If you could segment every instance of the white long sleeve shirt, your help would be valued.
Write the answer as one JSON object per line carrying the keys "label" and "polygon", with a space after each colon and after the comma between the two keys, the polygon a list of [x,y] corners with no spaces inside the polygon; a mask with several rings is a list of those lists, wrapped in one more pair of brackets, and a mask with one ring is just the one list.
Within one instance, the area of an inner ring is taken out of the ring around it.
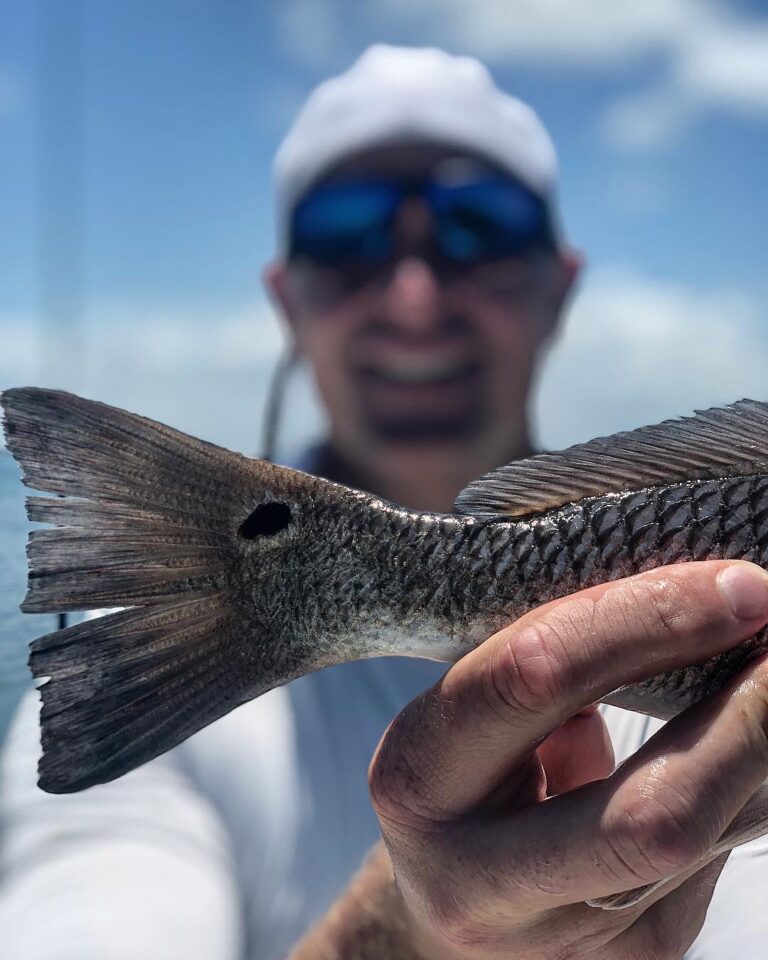
{"label": "white long sleeve shirt", "polygon": [[[387,659],[349,664],[303,678],[239,708],[163,756],[115,782],[67,796],[50,796],[36,788],[36,762],[39,754],[36,693],[22,701],[0,760],[0,958],[13,960],[278,960],[328,908],[379,836],[368,798],[365,771],[385,726],[408,701],[436,680],[446,666],[427,662]],[[693,960],[755,960],[765,957],[768,935],[768,840],[758,840],[735,851],[719,882],[704,930],[688,955]],[[653,720],[609,708],[606,715],[619,759],[634,751],[659,725]]]}

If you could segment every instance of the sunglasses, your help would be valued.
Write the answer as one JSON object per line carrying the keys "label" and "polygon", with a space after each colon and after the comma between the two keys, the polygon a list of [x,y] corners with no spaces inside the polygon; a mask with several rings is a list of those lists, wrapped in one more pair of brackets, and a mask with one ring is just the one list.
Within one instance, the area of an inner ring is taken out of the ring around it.
{"label": "sunglasses", "polygon": [[467,179],[444,180],[429,178],[412,181],[392,179],[346,179],[317,185],[299,202],[292,216],[289,251],[289,258],[306,258],[322,266],[374,266],[392,260],[397,250],[396,222],[398,212],[404,200],[414,196],[423,201],[433,216],[435,252],[444,260],[456,265],[472,265],[523,254],[535,249],[555,249],[556,241],[549,213],[543,200],[517,181],[497,174],[484,174]]}

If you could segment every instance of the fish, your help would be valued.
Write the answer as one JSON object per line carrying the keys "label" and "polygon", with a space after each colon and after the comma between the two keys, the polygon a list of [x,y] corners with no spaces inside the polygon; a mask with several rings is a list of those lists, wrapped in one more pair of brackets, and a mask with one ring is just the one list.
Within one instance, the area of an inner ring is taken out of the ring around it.
{"label": "fish", "polygon": [[[22,482],[43,494],[27,498],[28,520],[48,525],[31,531],[28,544],[29,580],[21,609],[28,613],[124,608],[42,636],[31,644],[29,667],[42,684],[40,788],[51,793],[69,793],[115,779],[168,750],[248,700],[312,671],[359,658],[400,655],[455,662],[504,626],[543,603],[598,584],[667,564],[713,558],[741,558],[768,566],[768,403],[746,400],[514,462],[471,482],[458,496],[453,514],[416,511],[306,473],[223,449],[141,416],[61,391],[26,387],[5,390],[0,398],[7,446],[22,468]],[[709,660],[624,686],[607,697],[605,702],[666,719],[716,691],[768,645],[766,631]]]}

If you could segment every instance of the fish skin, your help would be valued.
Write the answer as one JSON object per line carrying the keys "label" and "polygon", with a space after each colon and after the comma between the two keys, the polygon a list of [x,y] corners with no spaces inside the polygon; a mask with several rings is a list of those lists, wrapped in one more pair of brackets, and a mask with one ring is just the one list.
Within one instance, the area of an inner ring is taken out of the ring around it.
{"label": "fish skin", "polygon": [[[519,496],[506,513],[504,469],[493,474],[488,509],[469,516],[478,480],[459,499],[459,515],[416,512],[304,473],[240,456],[133,414],[60,392],[21,387],[2,394],[8,447],[23,467],[25,484],[65,499],[34,497],[27,502],[30,519],[56,525],[29,535],[30,587],[21,609],[32,612],[123,606],[131,609],[39,638],[32,646],[30,666],[43,683],[41,787],[65,793],[115,778],[163,752],[248,699],[314,670],[355,659],[390,654],[454,661],[533,608],[581,589],[672,563],[718,558],[750,560],[768,568],[768,407],[750,402],[567,450],[565,471],[547,454],[542,469],[558,469],[556,494],[571,475],[587,490],[595,444],[600,481],[625,488],[565,502],[536,489],[536,509],[527,511]],[[607,702],[666,719],[719,689],[768,643],[765,632],[710,660],[626,686],[606,697]],[[679,479],[669,483],[627,483],[626,476],[662,476],[666,468]],[[637,444],[655,453],[642,472],[631,467]],[[680,479],[690,431],[692,479]],[[541,468],[536,458],[523,464],[523,483]],[[669,455],[670,468],[653,444],[659,442]]]}
{"label": "fish skin", "polygon": [[[327,663],[338,662],[341,649],[345,660],[382,654],[421,656],[455,662],[489,636],[536,607],[579,590],[669,564],[710,559],[745,559],[768,567],[768,475],[702,480],[586,499],[525,520],[477,519],[414,513],[375,500],[357,501],[358,509],[331,505],[320,519],[313,541],[345,544],[342,550],[311,552],[302,575],[311,570],[309,592],[290,601],[300,621],[290,630],[296,636],[314,636],[327,652]],[[622,688],[605,701],[666,720],[723,687],[744,665],[768,647],[768,635],[767,631],[703,663],[674,670]]]}

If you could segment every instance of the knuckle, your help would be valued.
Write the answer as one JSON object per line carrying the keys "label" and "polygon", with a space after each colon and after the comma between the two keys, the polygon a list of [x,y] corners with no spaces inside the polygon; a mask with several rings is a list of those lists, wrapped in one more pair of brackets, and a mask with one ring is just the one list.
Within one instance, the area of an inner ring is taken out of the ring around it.
{"label": "knuckle", "polygon": [[768,675],[767,664],[761,664],[756,674],[752,674],[746,682],[749,690],[750,708],[742,712],[748,713],[749,722],[747,726],[750,733],[750,747],[762,769],[768,769]]}
{"label": "knuckle", "polygon": [[417,773],[404,756],[395,757],[381,752],[373,762],[369,770],[368,779],[369,792],[373,808],[380,821],[391,825],[412,826],[415,818],[415,809],[420,794]]}
{"label": "knuckle", "polygon": [[424,907],[434,928],[446,944],[458,950],[477,941],[477,925],[469,911],[452,889],[434,886],[424,900]]}
{"label": "knuckle", "polygon": [[678,638],[685,627],[690,605],[690,595],[678,578],[670,576],[656,577],[637,579],[631,582],[629,596],[640,621],[648,634],[667,636],[674,638]]}
{"label": "knuckle", "polygon": [[[419,911],[435,934],[449,950],[450,955],[506,956],[526,910],[520,913],[520,904],[508,885],[471,858],[465,859],[450,840],[446,844],[441,837],[436,844],[442,848],[427,875],[422,866],[415,869],[419,879],[410,878],[411,889],[417,891]],[[550,945],[542,954],[550,960],[555,960],[551,950],[556,940],[549,929],[527,943],[526,957],[532,960],[541,957],[536,944]]]}
{"label": "knuckle", "polygon": [[434,887],[424,902],[426,910],[434,929],[451,952],[463,955],[469,949],[474,955],[477,950],[498,950],[505,935],[497,923],[489,918],[484,918],[480,911],[472,908],[463,901],[452,888]]}
{"label": "knuckle", "polygon": [[488,661],[487,680],[487,699],[492,708],[505,718],[514,722],[517,718],[540,713],[542,709],[558,701],[569,687],[569,664],[559,632],[543,620],[527,624],[518,630],[512,630]]}
{"label": "knuckle", "polygon": [[673,791],[666,789],[655,793],[639,795],[629,804],[625,804],[622,813],[606,827],[605,841],[612,857],[619,862],[628,880],[638,886],[675,875],[696,862],[707,852],[709,841],[694,827],[690,809],[682,797]]}
{"label": "knuckle", "polygon": [[429,832],[439,826],[440,817],[430,796],[430,782],[434,773],[433,766],[419,761],[405,724],[401,720],[402,715],[395,720],[386,733],[370,765],[368,773],[368,787],[372,806],[381,824],[391,832],[401,832],[405,829],[411,832]]}

